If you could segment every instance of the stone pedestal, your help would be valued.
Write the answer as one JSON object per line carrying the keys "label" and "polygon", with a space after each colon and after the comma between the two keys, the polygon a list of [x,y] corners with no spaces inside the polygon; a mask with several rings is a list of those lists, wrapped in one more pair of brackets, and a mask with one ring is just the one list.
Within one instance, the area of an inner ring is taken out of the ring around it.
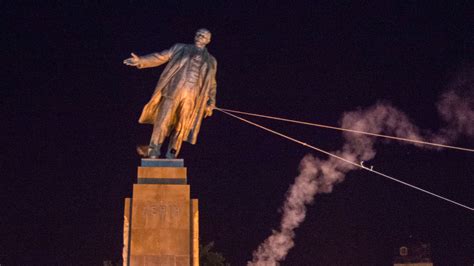
{"label": "stone pedestal", "polygon": [[138,182],[133,187],[133,197],[125,199],[124,230],[124,248],[123,253],[124,265],[139,266],[151,265],[170,266],[180,266],[199,265],[198,234],[198,199],[190,199],[190,187],[187,183],[186,170],[182,159],[142,159],[141,165],[138,169]]}

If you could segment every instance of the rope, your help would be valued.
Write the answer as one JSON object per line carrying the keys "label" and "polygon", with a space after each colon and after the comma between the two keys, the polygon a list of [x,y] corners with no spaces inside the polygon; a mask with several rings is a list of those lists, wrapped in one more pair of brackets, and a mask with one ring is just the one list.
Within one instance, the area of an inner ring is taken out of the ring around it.
{"label": "rope", "polygon": [[373,167],[369,168],[363,165],[363,161],[359,164],[349,160],[316,147],[273,130],[243,118],[231,113],[224,109],[220,108],[214,108],[230,116],[247,123],[279,136],[299,144],[320,152],[327,155],[338,159],[362,169],[369,171],[399,183],[441,199],[456,205],[467,209],[474,212],[474,208],[470,207],[434,193],[410,184],[375,170],[373,170]]}
{"label": "rope", "polygon": [[381,137],[391,139],[427,145],[439,147],[459,150],[471,152],[474,152],[474,149],[467,148],[455,146],[441,144],[412,139],[398,137],[386,135],[367,132],[356,130],[338,127],[331,126],[320,124],[301,121],[282,118],[251,113],[233,110],[221,108],[215,108],[215,109],[232,113],[242,114],[252,116],[282,121],[294,123],[299,124],[308,125],[317,127],[349,132],[368,135],[377,137]]}

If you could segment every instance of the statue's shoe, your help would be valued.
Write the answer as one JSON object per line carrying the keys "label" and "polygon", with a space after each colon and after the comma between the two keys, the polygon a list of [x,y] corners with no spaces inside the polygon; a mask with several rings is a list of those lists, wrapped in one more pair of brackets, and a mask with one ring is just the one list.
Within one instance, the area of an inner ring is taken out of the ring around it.
{"label": "statue's shoe", "polygon": [[160,154],[159,148],[158,150],[156,147],[150,147],[148,150],[148,157],[152,159],[156,159],[159,158]]}
{"label": "statue's shoe", "polygon": [[176,159],[177,155],[176,157],[176,152],[178,152],[174,149],[172,149],[168,151],[166,155],[166,158],[171,159]]}

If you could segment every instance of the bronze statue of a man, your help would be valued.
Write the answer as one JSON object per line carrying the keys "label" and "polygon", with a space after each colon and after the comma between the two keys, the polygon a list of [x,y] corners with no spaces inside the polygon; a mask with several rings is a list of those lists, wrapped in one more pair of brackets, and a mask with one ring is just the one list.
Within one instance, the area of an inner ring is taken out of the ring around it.
{"label": "bronze statue of a man", "polygon": [[143,56],[138,56],[132,53],[132,57],[124,60],[124,64],[141,68],[155,67],[168,62],[160,77],[150,101],[146,104],[140,117],[139,123],[154,125],[147,155],[151,158],[159,158],[161,146],[166,137],[170,137],[166,158],[177,158],[183,140],[195,145],[203,117],[211,116],[215,106],[216,88],[216,73],[217,63],[215,58],[209,53],[205,47],[211,41],[211,32],[206,29],[200,29],[195,33],[194,44],[176,44],[169,49],[164,51]]}

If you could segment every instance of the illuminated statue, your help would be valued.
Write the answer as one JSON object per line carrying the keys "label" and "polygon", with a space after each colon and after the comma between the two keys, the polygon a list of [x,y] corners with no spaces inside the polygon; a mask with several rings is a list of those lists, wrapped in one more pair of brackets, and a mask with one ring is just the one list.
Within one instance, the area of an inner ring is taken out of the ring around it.
{"label": "illuminated statue", "polygon": [[211,116],[215,106],[216,86],[216,73],[217,63],[214,57],[209,53],[205,47],[211,40],[211,33],[206,29],[200,29],[195,33],[194,44],[176,44],[168,50],[143,56],[138,56],[132,53],[132,57],[124,60],[124,64],[141,68],[155,67],[168,62],[156,86],[150,101],[146,104],[140,117],[139,123],[154,125],[148,152],[149,158],[159,158],[161,146],[166,137],[171,137],[166,155],[167,158],[177,158],[183,140],[195,145],[203,117]]}

